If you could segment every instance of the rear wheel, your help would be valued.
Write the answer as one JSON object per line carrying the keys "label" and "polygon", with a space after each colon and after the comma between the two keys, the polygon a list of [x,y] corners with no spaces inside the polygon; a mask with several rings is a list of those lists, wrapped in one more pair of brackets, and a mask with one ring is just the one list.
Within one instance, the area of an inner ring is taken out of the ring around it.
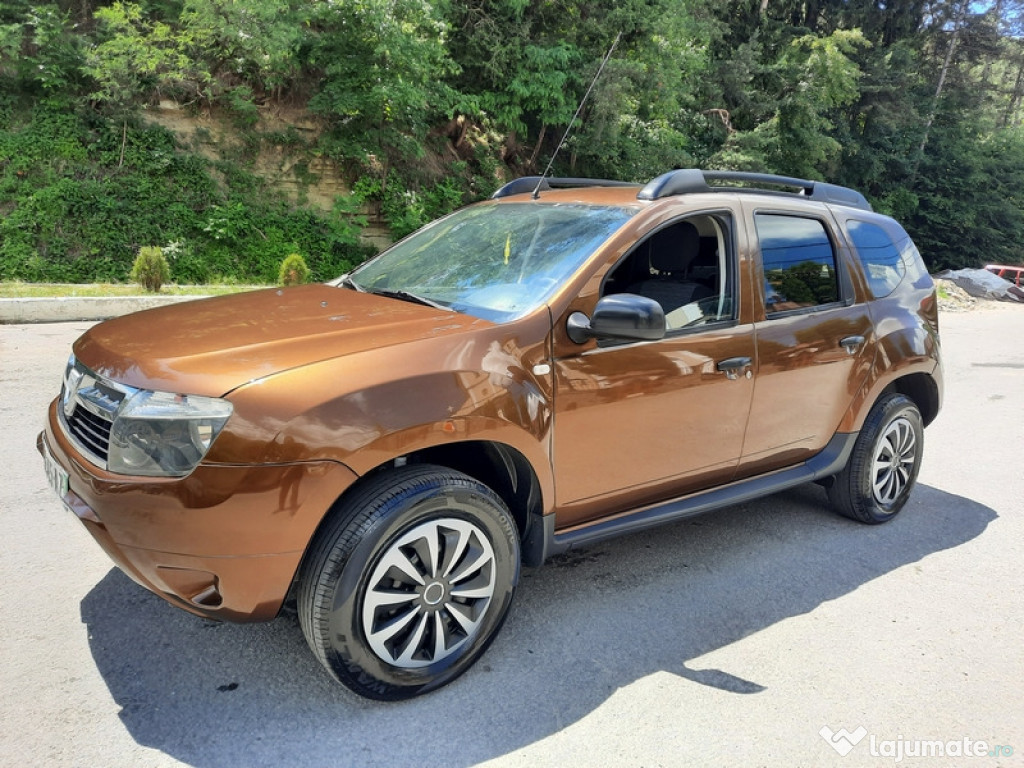
{"label": "rear wheel", "polygon": [[857,439],[851,456],[845,468],[835,476],[827,491],[833,506],[843,515],[865,523],[878,524],[892,519],[905,504],[915,483],[921,463],[923,444],[923,426],[921,416],[914,402],[902,394],[889,394],[880,399],[871,410]]}
{"label": "rear wheel", "polygon": [[504,502],[488,488],[468,476],[439,467],[404,467],[377,477],[338,507],[317,539],[301,571],[298,598],[299,620],[310,647],[333,676],[356,693],[372,698],[390,700],[408,698],[448,683],[471,666],[487,647],[505,619],[519,576],[519,545],[516,527]]}

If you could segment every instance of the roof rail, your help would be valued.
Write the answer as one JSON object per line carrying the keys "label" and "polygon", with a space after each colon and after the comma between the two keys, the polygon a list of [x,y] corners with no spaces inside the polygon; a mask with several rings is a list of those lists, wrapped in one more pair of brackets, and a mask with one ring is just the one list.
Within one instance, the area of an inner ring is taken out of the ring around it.
{"label": "roof rail", "polygon": [[643,200],[655,200],[674,195],[723,191],[737,191],[735,186],[710,186],[709,181],[737,182],[795,188],[798,192],[787,192],[757,188],[744,188],[744,191],[772,194],[790,194],[826,203],[839,204],[871,211],[872,207],[861,193],[849,188],[823,182],[769,174],[726,171],[703,171],[699,169],[680,169],[663,174],[652,180],[638,193],[637,198]]}
{"label": "roof rail", "polygon": [[505,184],[492,195],[492,199],[498,199],[513,195],[532,192],[536,189],[542,191],[557,188],[588,187],[611,187],[636,186],[636,183],[602,179],[550,177],[542,180],[540,176],[528,176],[519,178]]}

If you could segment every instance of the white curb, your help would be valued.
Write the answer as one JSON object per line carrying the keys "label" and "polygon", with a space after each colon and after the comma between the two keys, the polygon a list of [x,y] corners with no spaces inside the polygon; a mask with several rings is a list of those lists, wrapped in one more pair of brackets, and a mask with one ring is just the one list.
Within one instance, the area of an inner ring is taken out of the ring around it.
{"label": "white curb", "polygon": [[44,298],[0,298],[0,324],[13,324],[103,320],[137,311],[180,302],[206,298],[202,296],[137,296],[133,297],[66,297]]}

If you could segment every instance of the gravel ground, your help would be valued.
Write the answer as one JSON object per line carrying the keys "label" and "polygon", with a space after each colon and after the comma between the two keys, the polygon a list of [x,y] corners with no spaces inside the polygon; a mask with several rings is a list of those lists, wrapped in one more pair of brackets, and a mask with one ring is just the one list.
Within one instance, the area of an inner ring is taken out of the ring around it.
{"label": "gravel ground", "polygon": [[[949,280],[942,280],[935,278],[936,285],[941,287],[942,293],[938,300],[940,311],[947,312],[960,312],[973,310],[978,306],[979,300],[969,295],[964,289]],[[991,302],[985,302],[986,305]]]}
{"label": "gravel ground", "polygon": [[[0,766],[470,766],[876,766],[908,766],[1024,766],[1024,470],[1024,341],[1024,307],[984,303],[973,311],[942,315],[947,388],[944,411],[926,433],[926,456],[918,487],[904,512],[888,526],[866,527],[832,515],[814,485],[578,552],[526,574],[506,628],[477,667],[450,687],[411,702],[388,705],[359,700],[328,680],[309,653],[295,621],[285,618],[263,625],[222,625],[189,616],[137,587],[120,574],[47,488],[34,444],[47,402],[56,392],[69,344],[87,325],[0,326],[0,463],[5,468],[0,503],[4,535],[0,541]],[[844,758],[819,734],[824,728],[858,741]],[[923,740],[942,743],[952,757],[911,757]],[[959,756],[965,739],[987,742],[985,757]]]}

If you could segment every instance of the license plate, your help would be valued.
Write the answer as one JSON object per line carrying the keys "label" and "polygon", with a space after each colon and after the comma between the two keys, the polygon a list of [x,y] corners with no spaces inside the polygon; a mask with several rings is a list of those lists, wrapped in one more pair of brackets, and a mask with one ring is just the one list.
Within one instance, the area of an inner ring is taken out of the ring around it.
{"label": "license plate", "polygon": [[61,467],[57,463],[50,453],[49,448],[44,446],[44,465],[46,474],[51,488],[63,502],[69,491],[69,474]]}

